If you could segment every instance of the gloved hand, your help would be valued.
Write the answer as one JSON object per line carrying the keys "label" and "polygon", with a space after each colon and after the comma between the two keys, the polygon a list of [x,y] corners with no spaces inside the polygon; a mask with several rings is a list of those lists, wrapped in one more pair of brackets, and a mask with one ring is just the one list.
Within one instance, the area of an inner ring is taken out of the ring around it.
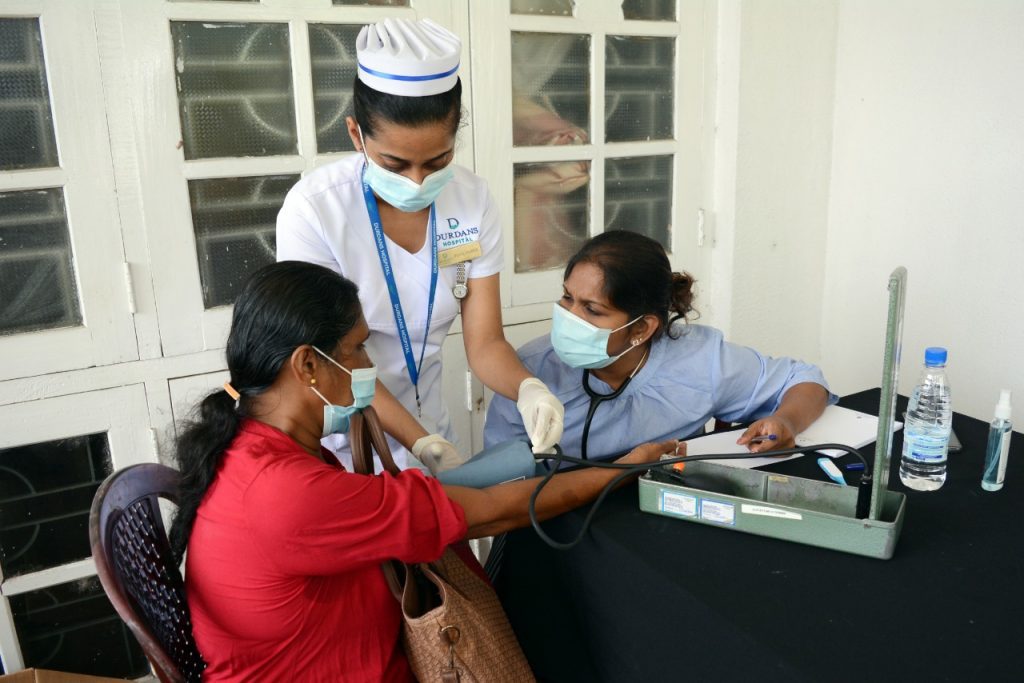
{"label": "gloved hand", "polygon": [[430,469],[435,476],[439,473],[460,466],[466,459],[458,451],[453,444],[438,434],[430,434],[417,440],[413,445],[411,450],[414,456]]}
{"label": "gloved hand", "polygon": [[562,436],[564,420],[564,406],[549,390],[544,383],[534,377],[524,379],[519,388],[517,407],[521,415],[535,454],[549,452],[552,447],[559,442]]}

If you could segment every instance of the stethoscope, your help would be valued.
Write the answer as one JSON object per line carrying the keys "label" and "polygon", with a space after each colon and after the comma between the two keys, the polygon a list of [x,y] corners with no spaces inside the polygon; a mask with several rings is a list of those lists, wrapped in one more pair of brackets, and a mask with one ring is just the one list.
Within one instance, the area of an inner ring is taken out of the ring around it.
{"label": "stethoscope", "polygon": [[581,459],[588,459],[587,446],[592,419],[598,407],[603,403],[617,398],[629,385],[634,376],[638,373],[648,354],[649,349],[647,349],[635,368],[617,389],[607,394],[601,394],[592,389],[589,382],[590,376],[590,369],[584,370],[582,382],[583,387],[589,398],[589,405],[583,428],[581,444]]}

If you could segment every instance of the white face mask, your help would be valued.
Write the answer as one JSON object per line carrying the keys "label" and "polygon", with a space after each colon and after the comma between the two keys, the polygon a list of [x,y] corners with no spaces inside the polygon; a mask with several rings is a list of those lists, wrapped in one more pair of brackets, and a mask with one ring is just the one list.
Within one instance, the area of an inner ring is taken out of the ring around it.
{"label": "white face mask", "polygon": [[366,165],[365,172],[365,180],[379,197],[392,206],[404,212],[416,212],[430,206],[454,175],[453,169],[450,163],[445,167],[426,176],[420,184],[404,176],[381,167],[368,156],[364,139],[360,128],[359,133]]}
{"label": "white face mask", "polygon": [[607,351],[608,342],[611,334],[625,328],[643,317],[642,315],[614,329],[598,328],[555,302],[553,306],[551,341],[554,349],[563,362],[573,368],[592,369],[600,369],[608,366],[639,345],[636,340],[624,351],[614,356],[610,356]]}
{"label": "white face mask", "polygon": [[331,363],[351,376],[351,390],[354,398],[352,406],[339,406],[331,403],[313,386],[308,387],[325,403],[322,438],[334,433],[343,434],[348,432],[351,415],[370,405],[374,399],[377,367],[347,369],[314,345],[313,349]]}

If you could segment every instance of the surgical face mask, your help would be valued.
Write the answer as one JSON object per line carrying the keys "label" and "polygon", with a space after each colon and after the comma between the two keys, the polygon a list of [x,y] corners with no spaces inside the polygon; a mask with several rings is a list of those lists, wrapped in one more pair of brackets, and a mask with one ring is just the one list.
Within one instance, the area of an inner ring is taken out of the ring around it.
{"label": "surgical face mask", "polygon": [[431,205],[448,182],[452,179],[454,172],[451,164],[426,176],[420,184],[404,176],[385,169],[377,164],[368,156],[360,128],[360,138],[366,163],[365,180],[377,195],[387,203],[403,212],[414,212],[419,211]]}
{"label": "surgical face mask", "polygon": [[551,340],[554,349],[563,362],[573,368],[588,369],[600,369],[608,366],[633,349],[637,347],[636,342],[617,356],[609,356],[607,352],[608,341],[611,334],[624,328],[643,317],[642,315],[613,330],[596,327],[555,303],[553,309]]}
{"label": "surgical face mask", "polygon": [[340,406],[330,403],[314,386],[309,387],[325,402],[322,438],[332,434],[343,434],[348,432],[351,415],[371,404],[374,397],[377,371],[376,366],[350,370],[341,365],[328,355],[314,346],[314,350],[330,362],[351,376],[351,389],[354,399],[353,404],[349,406]]}

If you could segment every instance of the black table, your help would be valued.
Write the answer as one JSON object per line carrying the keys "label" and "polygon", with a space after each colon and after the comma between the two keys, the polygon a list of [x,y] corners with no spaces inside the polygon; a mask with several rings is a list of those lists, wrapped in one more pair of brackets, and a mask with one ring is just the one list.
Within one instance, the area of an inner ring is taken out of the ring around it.
{"label": "black table", "polygon": [[[988,424],[957,414],[953,426],[965,448],[950,456],[947,482],[938,492],[908,491],[897,477],[902,432],[895,436],[889,488],[908,493],[905,523],[892,560],[873,559],[639,512],[635,483],[608,496],[584,542],[569,551],[551,550],[529,528],[509,534],[497,589],[528,658],[541,681],[963,681],[1024,680],[1024,664],[1017,661],[1017,649],[1024,645],[1024,436],[1014,433],[1004,490],[990,494],[979,487]],[[791,475],[826,481],[811,455],[767,467]],[[555,539],[574,537],[585,511],[578,510],[544,524]],[[878,389],[842,398],[840,406],[877,414]],[[897,414],[905,410],[907,399],[900,397]],[[840,466],[855,459],[848,455],[836,460]],[[861,450],[871,460],[873,444]]]}

